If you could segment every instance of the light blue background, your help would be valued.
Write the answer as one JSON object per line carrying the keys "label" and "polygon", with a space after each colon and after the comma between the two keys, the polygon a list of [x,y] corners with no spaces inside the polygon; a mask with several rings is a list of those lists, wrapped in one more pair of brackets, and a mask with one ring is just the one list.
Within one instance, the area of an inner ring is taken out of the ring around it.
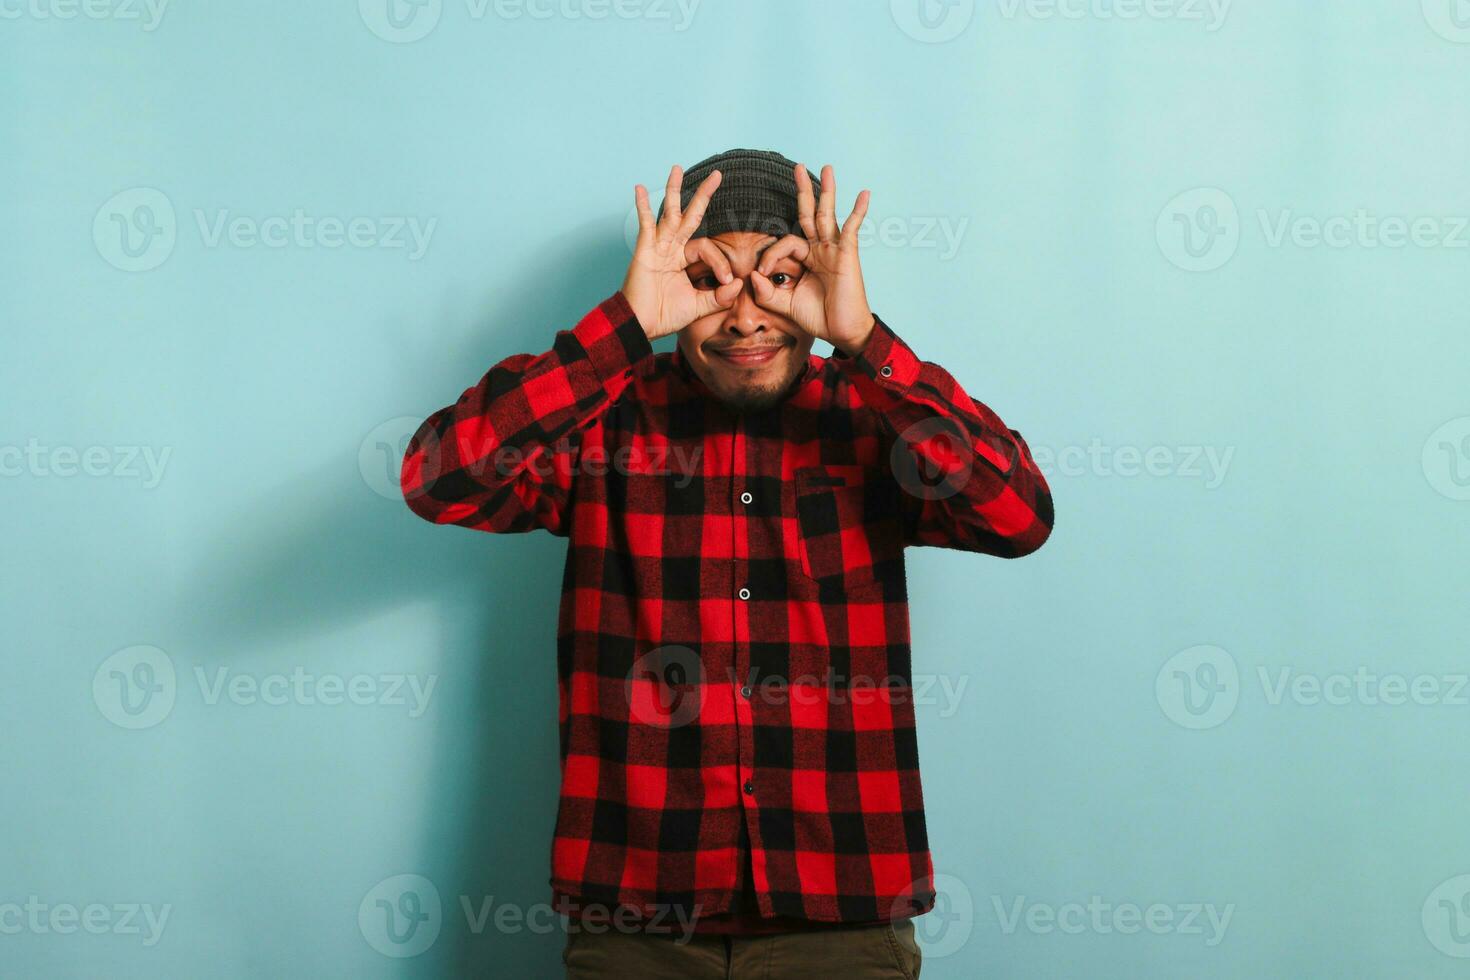
{"label": "light blue background", "polygon": [[[874,192],[865,262],[872,304],[922,355],[947,367],[1049,460],[1057,531],[1039,555],[1014,563],[928,549],[910,553],[916,673],[936,680],[919,722],[929,826],[946,915],[920,919],[925,978],[1464,977],[1470,936],[1465,748],[1470,502],[1470,232],[1455,228],[1470,211],[1470,11],[1452,1],[1235,2],[1222,21],[1192,0],[1126,19],[1127,5],[1015,6],[1008,0],[930,6],[927,29],[912,2],[701,2],[688,22],[672,1],[500,8],[450,0],[423,9],[400,41],[372,3],[172,3],[152,30],[110,0],[71,20],[64,0],[0,2],[0,196],[10,232],[0,246],[4,662],[0,974],[9,977],[415,977],[556,975],[562,936],[467,923],[460,898],[527,909],[545,901],[556,788],[554,625],[563,544],[547,535],[496,538],[423,524],[384,489],[406,429],[511,352],[536,351],[622,282],[632,186],[729,146],[764,146],[837,171],[843,216],[861,186]],[[208,239],[198,221],[293,215],[434,222],[426,253],[288,239],[285,248]],[[405,674],[436,683],[422,714],[376,690],[363,705],[209,695],[220,676],[261,683],[298,670],[343,681]],[[437,939],[419,956],[395,959],[373,948],[374,888],[400,874],[424,875],[443,900]],[[1230,910],[1224,938],[1177,928],[1122,934],[1111,918],[1047,928],[1045,914],[1100,901]],[[2,907],[41,904],[170,907],[162,937],[42,930]],[[176,670],[173,707],[152,726],[130,731],[114,688],[115,653],[143,645]],[[1352,687],[1337,705],[1274,690],[1283,670],[1323,682],[1357,673],[1440,679],[1438,695],[1395,705]],[[1359,213],[1429,223],[1403,248],[1359,228],[1331,247],[1276,225]],[[137,188],[159,190],[175,216],[130,273],[111,215],[143,220]],[[1041,917],[1006,928],[1015,903]],[[149,480],[141,452],[165,463]]]}

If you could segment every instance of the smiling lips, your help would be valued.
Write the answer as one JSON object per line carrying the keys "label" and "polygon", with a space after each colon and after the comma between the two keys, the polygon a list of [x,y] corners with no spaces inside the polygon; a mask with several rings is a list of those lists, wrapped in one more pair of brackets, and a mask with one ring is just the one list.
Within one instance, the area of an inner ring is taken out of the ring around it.
{"label": "smiling lips", "polygon": [[770,362],[787,345],[760,345],[756,346],[717,349],[711,352],[732,364],[743,367],[758,367]]}

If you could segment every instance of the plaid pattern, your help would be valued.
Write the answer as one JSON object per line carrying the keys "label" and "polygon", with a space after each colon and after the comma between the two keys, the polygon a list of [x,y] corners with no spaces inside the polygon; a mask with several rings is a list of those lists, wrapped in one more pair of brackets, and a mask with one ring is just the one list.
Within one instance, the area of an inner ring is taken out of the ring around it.
{"label": "plaid pattern", "polygon": [[569,539],[557,642],[562,789],[553,842],[551,884],[557,901],[634,908],[648,917],[726,913],[735,901],[740,821],[748,821],[754,887],[762,914],[829,922],[865,922],[919,915],[935,903],[911,691],[910,635],[903,548],[931,544],[1016,558],[1040,547],[1053,524],[1050,493],[1022,438],[937,366],[920,360],[881,319],[861,356],[810,357],[790,396],[765,413],[735,415],[712,397],[679,353],[656,355],[621,292],[608,297],[542,354],[510,356],[418,429],[403,460],[402,487],[409,506],[426,520],[492,532],[548,531]]}

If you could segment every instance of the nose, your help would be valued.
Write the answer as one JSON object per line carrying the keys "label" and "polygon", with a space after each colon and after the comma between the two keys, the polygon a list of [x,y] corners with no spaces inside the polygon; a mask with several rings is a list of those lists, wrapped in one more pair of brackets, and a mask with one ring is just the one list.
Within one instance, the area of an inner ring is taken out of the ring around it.
{"label": "nose", "polygon": [[755,302],[753,286],[747,273],[741,290],[735,301],[727,311],[722,328],[726,333],[742,337],[759,335],[772,329],[770,313]]}

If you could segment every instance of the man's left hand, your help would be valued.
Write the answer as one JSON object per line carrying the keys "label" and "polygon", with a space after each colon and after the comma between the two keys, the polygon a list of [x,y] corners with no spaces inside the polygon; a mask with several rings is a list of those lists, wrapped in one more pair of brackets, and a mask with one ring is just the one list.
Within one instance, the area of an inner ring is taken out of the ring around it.
{"label": "man's left hand", "polygon": [[[787,235],[766,249],[751,276],[756,304],[790,319],[803,330],[854,357],[863,350],[876,323],[867,302],[858,254],[857,233],[869,206],[870,192],[862,189],[840,232],[835,219],[836,184],[833,169],[829,164],[822,170],[820,200],[815,198],[807,169],[799,163],[794,169],[798,193],[798,219],[805,237]],[[805,271],[793,288],[779,288],[768,279],[777,263],[788,256],[803,265]]]}

